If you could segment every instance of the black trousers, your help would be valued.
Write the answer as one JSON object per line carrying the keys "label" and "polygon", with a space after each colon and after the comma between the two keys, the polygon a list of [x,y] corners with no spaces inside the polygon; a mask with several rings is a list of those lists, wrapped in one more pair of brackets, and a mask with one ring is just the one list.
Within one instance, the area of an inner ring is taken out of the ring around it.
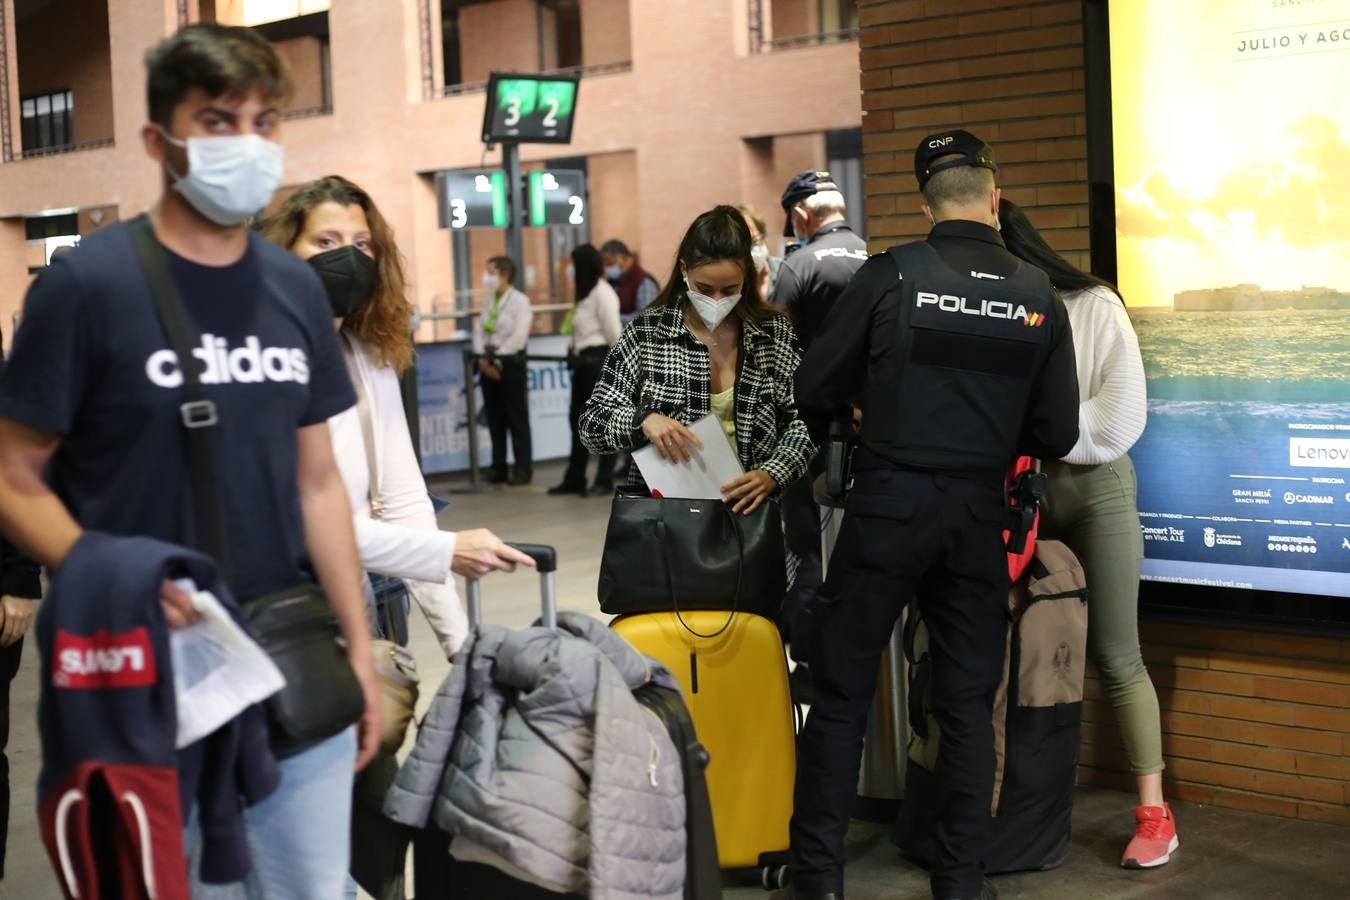
{"label": "black trousers", "polygon": [[856,794],[863,737],[882,655],[904,606],[917,593],[929,632],[933,669],[932,696],[941,737],[937,771],[937,860],[930,878],[935,898],[978,896],[990,828],[994,767],[992,708],[1006,649],[1006,600],[1009,584],[1002,532],[1003,490],[997,477],[982,481],[909,471],[866,471],[857,473],[826,582],[809,609],[814,702],[799,742],[794,814],[791,825],[793,883],[801,890],[843,892],[844,840]]}
{"label": "black trousers", "polygon": [[532,473],[532,453],[528,403],[528,377],[527,364],[524,354],[502,357],[498,361],[502,375],[498,382],[485,377],[480,379],[492,446],[492,473],[504,477],[508,471],[507,456],[507,437],[509,432],[516,473],[527,474]]}
{"label": "black trousers", "polygon": [[11,685],[20,668],[23,646],[23,639],[7,647],[0,648],[0,879],[4,878],[5,861],[10,807],[10,793],[9,762],[6,751],[10,729],[10,693]]}
{"label": "black trousers", "polygon": [[[581,442],[579,428],[580,416],[599,378],[608,348],[596,347],[581,351],[573,365],[569,415],[569,423],[571,430],[571,448],[568,466],[563,479],[563,484],[583,488],[586,484],[586,470],[590,454]],[[599,456],[595,480],[596,485],[613,485],[617,454],[604,454]]]}
{"label": "black trousers", "polygon": [[787,486],[784,492],[782,510],[785,544],[800,560],[793,587],[789,591],[778,619],[780,630],[794,660],[809,663],[803,650],[799,623],[804,609],[808,606],[823,580],[820,509],[814,498],[814,475],[809,472]]}

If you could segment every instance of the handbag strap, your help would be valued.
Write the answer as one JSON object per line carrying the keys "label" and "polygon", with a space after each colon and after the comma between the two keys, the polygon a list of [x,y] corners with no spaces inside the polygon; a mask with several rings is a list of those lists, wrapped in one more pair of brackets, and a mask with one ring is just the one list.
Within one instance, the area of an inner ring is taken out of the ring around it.
{"label": "handbag strap", "polygon": [[344,355],[357,398],[356,408],[362,433],[369,476],[368,481],[368,500],[372,517],[376,519],[382,519],[385,511],[381,498],[380,479],[380,470],[376,453],[376,446],[372,408],[356,356],[357,351],[347,334],[343,333]]}
{"label": "handbag strap", "polygon": [[171,348],[177,356],[182,382],[181,420],[184,428],[196,546],[214,558],[222,572],[228,572],[228,550],[213,433],[219,422],[217,407],[207,394],[193,363],[194,330],[188,321],[177,286],[170,272],[166,252],[155,236],[149,215],[142,214],[129,222],[129,232],[136,257],[146,279],[158,318]]}
{"label": "handbag strap", "polygon": [[[684,620],[680,610],[675,589],[673,569],[668,554],[664,554],[667,582],[675,614],[681,626],[693,636],[705,639],[715,638],[726,632],[733,622],[738,611],[744,567],[744,538],[735,520],[735,515],[725,503],[719,505],[730,518],[732,529],[736,536],[738,549],[737,560],[737,577],[732,609],[724,623],[717,631],[707,634],[696,631]],[[662,547],[669,546],[664,517],[664,505],[662,505],[656,523],[659,542]]]}

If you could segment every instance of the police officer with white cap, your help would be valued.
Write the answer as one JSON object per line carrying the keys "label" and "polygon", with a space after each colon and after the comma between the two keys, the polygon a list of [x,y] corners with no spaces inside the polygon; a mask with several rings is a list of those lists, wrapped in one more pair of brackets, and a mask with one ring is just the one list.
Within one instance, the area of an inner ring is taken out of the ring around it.
{"label": "police officer with white cap", "polygon": [[854,404],[862,409],[861,441],[855,453],[851,493],[828,577],[810,610],[815,700],[799,743],[795,809],[791,827],[793,899],[836,900],[843,897],[844,841],[857,786],[861,748],[881,657],[903,608],[916,593],[930,634],[933,705],[941,735],[937,772],[937,859],[931,874],[932,895],[940,900],[990,900],[998,894],[981,869],[990,829],[994,767],[992,703],[1004,666],[1008,577],[1004,540],[1004,473],[1015,455],[1062,458],[1077,440],[1079,397],[1067,310],[1043,273],[1007,252],[997,231],[999,200],[992,149],[966,131],[954,130],[928,136],[916,148],[915,171],[933,229],[926,240],[892,248],[868,260],[822,325],[796,375],[798,409],[820,444],[834,419],[847,418]]}

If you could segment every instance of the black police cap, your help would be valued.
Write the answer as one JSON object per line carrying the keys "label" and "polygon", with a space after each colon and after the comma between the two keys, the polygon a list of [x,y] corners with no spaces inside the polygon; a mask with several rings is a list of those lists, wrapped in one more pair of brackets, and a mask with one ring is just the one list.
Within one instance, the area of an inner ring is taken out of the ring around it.
{"label": "black police cap", "polygon": [[[929,135],[923,139],[916,148],[914,167],[919,186],[922,190],[931,176],[946,169],[961,166],[975,166],[997,171],[993,148],[969,132],[962,130],[952,130]],[[932,160],[949,156],[940,163],[934,164]]]}
{"label": "black police cap", "polygon": [[792,179],[783,193],[780,202],[786,214],[784,237],[793,237],[791,210],[795,205],[808,197],[820,192],[841,190],[828,171],[812,169],[802,172]]}

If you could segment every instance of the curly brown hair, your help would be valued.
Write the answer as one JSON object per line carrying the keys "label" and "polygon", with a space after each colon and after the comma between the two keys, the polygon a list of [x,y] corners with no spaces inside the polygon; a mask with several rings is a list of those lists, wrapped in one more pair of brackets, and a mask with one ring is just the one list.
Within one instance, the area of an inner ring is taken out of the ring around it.
{"label": "curly brown hair", "polygon": [[288,250],[293,249],[304,232],[310,211],[325,202],[361,207],[369,225],[377,270],[377,280],[371,300],[346,319],[343,327],[373,348],[378,362],[392,367],[400,374],[413,364],[413,347],[411,324],[413,308],[406,296],[406,277],[402,258],[395,242],[392,229],[381,214],[368,193],[352,182],[340,176],[331,175],[300,186],[285,200],[275,213],[259,224],[259,230],[264,236]]}

